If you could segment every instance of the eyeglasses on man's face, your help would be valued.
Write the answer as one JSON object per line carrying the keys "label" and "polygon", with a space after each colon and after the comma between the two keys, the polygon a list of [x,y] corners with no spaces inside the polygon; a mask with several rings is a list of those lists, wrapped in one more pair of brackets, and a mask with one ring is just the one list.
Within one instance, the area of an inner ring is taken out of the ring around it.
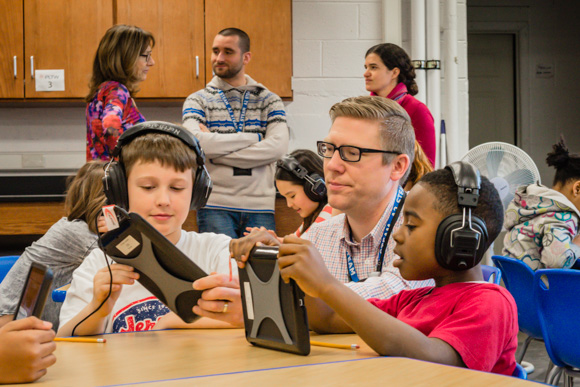
{"label": "eyeglasses on man's face", "polygon": [[324,158],[332,158],[335,151],[339,151],[339,154],[342,160],[349,162],[359,162],[363,153],[383,153],[400,155],[402,152],[394,151],[389,151],[374,149],[362,148],[354,146],[347,145],[339,146],[338,147],[334,144],[327,142],[322,141],[318,141],[317,144],[318,154]]}

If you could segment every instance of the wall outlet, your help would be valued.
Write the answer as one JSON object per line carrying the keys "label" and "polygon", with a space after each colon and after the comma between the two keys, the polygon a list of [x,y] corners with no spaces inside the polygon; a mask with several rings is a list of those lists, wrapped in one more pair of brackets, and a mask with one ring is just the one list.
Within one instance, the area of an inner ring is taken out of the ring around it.
{"label": "wall outlet", "polygon": [[22,168],[44,168],[45,166],[45,159],[43,154],[23,154],[22,157]]}

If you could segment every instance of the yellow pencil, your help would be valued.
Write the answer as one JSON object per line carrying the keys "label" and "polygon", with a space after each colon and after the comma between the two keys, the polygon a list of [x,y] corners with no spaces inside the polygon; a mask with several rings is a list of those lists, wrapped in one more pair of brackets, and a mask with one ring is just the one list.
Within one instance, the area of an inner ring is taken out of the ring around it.
{"label": "yellow pencil", "polygon": [[341,344],[329,343],[316,341],[310,340],[310,344],[314,346],[318,346],[334,348],[345,349],[357,349],[361,347],[357,344]]}
{"label": "yellow pencil", "polygon": [[106,343],[106,339],[104,338],[90,338],[70,337],[58,337],[54,339],[54,341],[65,342],[74,342],[93,343]]}

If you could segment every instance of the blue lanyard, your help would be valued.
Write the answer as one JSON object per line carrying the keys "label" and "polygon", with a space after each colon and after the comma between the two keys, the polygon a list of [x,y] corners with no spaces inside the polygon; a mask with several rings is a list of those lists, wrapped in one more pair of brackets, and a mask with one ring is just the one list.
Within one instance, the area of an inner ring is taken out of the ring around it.
{"label": "blue lanyard", "polygon": [[243,130],[245,123],[245,117],[249,99],[250,95],[249,91],[244,91],[243,97],[242,108],[240,112],[240,118],[238,122],[236,122],[233,110],[230,104],[222,90],[218,89],[217,90],[228,111],[230,116],[236,132],[240,132]]}
{"label": "blue lanyard", "polygon": [[[396,222],[404,201],[405,195],[403,188],[399,185],[396,197],[392,208],[391,213],[386,224],[381,241],[376,271],[371,274],[371,276],[379,276],[381,272],[385,254],[386,246],[388,243],[388,238],[392,231],[391,225]],[[352,258],[349,252],[348,245],[346,248],[346,254],[349,278],[353,282],[358,282],[360,281]]]}

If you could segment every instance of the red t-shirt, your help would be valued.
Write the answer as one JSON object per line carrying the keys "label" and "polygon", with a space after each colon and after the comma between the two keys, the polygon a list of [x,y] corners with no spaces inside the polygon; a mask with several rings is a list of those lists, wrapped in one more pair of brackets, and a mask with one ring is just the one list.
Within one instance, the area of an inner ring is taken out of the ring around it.
{"label": "red t-shirt", "polygon": [[517,310],[514,299],[507,290],[495,284],[476,282],[460,282],[438,287],[427,287],[403,291],[385,300],[369,299],[369,301],[380,309],[417,329],[427,336],[441,339],[449,344],[457,351],[468,368],[505,375],[512,375],[516,365],[515,358],[518,331]]}

